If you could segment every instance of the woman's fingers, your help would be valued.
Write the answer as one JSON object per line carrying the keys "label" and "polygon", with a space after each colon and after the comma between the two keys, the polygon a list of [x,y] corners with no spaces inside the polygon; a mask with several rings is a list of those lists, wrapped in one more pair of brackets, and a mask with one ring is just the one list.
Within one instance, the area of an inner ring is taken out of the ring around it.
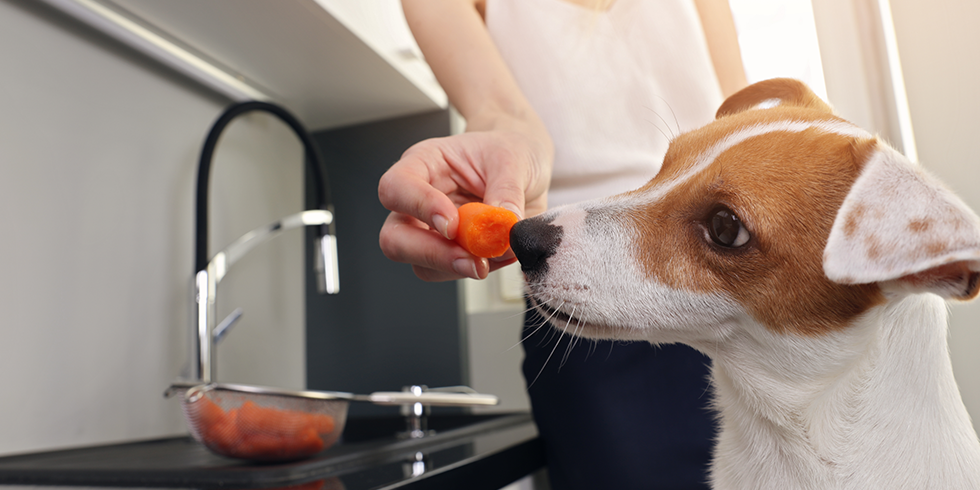
{"label": "woman's fingers", "polygon": [[532,139],[518,131],[483,131],[426,140],[413,145],[380,179],[378,191],[380,201],[391,213],[382,228],[379,240],[383,252],[389,259],[412,265],[417,276],[428,281],[441,281],[468,277],[476,279],[486,278],[489,272],[514,262],[513,252],[492,261],[472,256],[451,240],[456,237],[459,220],[457,205],[474,200],[509,209],[520,217],[538,213],[545,207],[547,185],[550,178],[550,154],[546,151],[541,158],[534,149],[537,145]]}
{"label": "woman's fingers", "polygon": [[380,234],[379,243],[385,256],[394,261],[411,264],[417,276],[426,281],[441,281],[459,279],[463,277],[478,279],[485,279],[490,270],[489,261],[471,255],[454,242],[446,239],[435,232],[424,223],[407,215],[393,212],[388,216]]}
{"label": "woman's fingers", "polygon": [[410,150],[381,177],[379,184],[379,198],[385,209],[412,217],[429,225],[447,239],[455,237],[458,218],[455,205],[446,193],[435,188],[433,184],[440,177],[431,173],[430,167],[424,159],[426,155],[412,154]]}

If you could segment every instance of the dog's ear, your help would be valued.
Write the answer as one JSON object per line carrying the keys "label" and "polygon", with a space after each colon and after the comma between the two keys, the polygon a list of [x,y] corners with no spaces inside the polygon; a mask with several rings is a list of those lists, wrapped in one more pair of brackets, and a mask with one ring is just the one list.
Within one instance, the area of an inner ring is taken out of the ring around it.
{"label": "dog's ear", "polygon": [[823,256],[824,271],[829,279],[844,284],[880,283],[888,289],[913,292],[932,292],[946,298],[969,299],[977,296],[980,284],[980,218],[949,190],[899,153],[886,145],[872,140],[863,142],[865,163],[836,216]]}
{"label": "dog's ear", "polygon": [[764,109],[779,106],[793,106],[809,108],[828,113],[833,114],[831,107],[820,99],[807,85],[797,79],[775,78],[753,84],[730,96],[721,106],[716,113],[716,118],[753,109]]}

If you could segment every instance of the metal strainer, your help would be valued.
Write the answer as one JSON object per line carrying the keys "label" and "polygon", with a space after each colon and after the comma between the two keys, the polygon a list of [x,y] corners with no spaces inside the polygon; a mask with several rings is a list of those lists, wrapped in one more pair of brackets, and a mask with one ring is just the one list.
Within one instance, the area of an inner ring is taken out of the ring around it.
{"label": "metal strainer", "polygon": [[423,406],[478,406],[497,405],[497,396],[476,393],[464,387],[436,388],[430,391],[415,389],[405,392],[377,392],[367,395],[338,392],[303,390],[292,390],[236,384],[216,383],[193,385],[176,383],[167,390],[166,396],[179,395],[183,412],[193,437],[215,453],[230,457],[258,461],[285,461],[305,458],[331,447],[340,437],[346,421],[349,401],[369,402],[377,405]]}
{"label": "metal strainer", "polygon": [[192,436],[213,452],[229,457],[260,461],[279,461],[305,458],[331,446],[338,440],[345,424],[349,400],[332,397],[328,394],[295,392],[238,385],[209,384],[196,386],[186,389],[175,387],[174,392],[181,394],[181,405]]}

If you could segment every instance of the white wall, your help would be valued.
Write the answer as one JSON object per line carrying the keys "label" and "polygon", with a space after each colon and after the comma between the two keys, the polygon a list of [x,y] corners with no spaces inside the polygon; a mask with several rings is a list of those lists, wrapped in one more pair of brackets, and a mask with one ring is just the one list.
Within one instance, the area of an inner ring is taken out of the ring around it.
{"label": "white wall", "polygon": [[[176,400],[164,400],[161,394],[186,361],[191,299],[193,207],[196,161],[205,133],[226,103],[95,33],[29,0],[0,0],[0,225],[4,229],[0,253],[0,455],[172,434],[185,431]],[[303,299],[301,235],[295,231],[253,253],[228,275],[218,297],[221,316],[237,306],[246,308],[243,320],[220,350],[219,379],[298,387],[303,384]],[[301,150],[289,132],[269,117],[254,114],[234,123],[218,150],[212,185],[212,251],[255,227],[301,209]]]}
{"label": "white wall", "polygon": [[826,88],[811,0],[728,0],[736,27],[743,65],[748,83],[779,77],[790,77],[805,81],[818,96],[826,99]]}

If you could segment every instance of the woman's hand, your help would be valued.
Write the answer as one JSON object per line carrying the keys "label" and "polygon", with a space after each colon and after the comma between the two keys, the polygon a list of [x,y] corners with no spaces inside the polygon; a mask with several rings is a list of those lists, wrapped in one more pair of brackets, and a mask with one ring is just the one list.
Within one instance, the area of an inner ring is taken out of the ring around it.
{"label": "woman's hand", "polygon": [[535,215],[546,210],[546,191],[550,178],[553,152],[550,138],[540,123],[504,118],[492,123],[493,129],[468,132],[453,136],[425,140],[413,146],[382,176],[379,186],[379,198],[384,206],[392,211],[381,230],[379,242],[383,252],[391,260],[411,264],[416,275],[425,281],[441,281],[468,277],[482,280],[491,271],[514,262],[512,251],[500,258],[489,260],[473,256],[451,240],[456,236],[458,221],[457,207],[467,202],[478,201],[512,210],[520,217]]}
{"label": "woman's hand", "polygon": [[467,133],[423,141],[411,147],[383,176],[379,185],[379,199],[391,212],[380,233],[380,245],[386,256],[395,261],[411,264],[417,276],[428,281],[450,280],[465,277],[483,279],[491,271],[515,261],[512,252],[491,261],[470,255],[454,242],[458,223],[457,207],[467,202],[479,201],[514,211],[520,217],[531,216],[546,210],[546,193],[550,180],[554,149],[549,133],[524,96],[493,43],[482,19],[483,0],[401,0],[406,19],[425,57],[452,104],[467,120]]}

